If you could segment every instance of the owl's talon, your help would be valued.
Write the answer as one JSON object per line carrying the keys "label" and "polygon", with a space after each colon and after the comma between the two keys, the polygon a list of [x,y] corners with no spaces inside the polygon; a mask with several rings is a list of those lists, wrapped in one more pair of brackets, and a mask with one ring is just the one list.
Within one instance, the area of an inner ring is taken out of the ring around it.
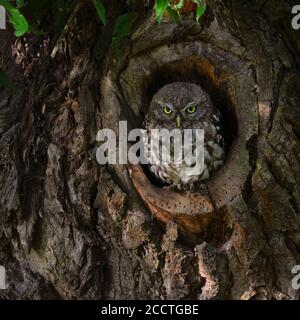
{"label": "owl's talon", "polygon": [[183,189],[184,189],[185,192],[187,192],[187,194],[189,197],[192,196],[195,191],[195,187],[194,183],[189,183],[191,184],[184,185]]}

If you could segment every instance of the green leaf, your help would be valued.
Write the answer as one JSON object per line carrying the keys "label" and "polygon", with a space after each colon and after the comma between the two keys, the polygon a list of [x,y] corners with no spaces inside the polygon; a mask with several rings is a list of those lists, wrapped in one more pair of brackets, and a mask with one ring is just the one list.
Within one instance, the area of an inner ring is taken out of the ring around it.
{"label": "green leaf", "polygon": [[106,10],[101,0],[93,0],[94,5],[97,11],[99,17],[103,24],[104,25],[106,25],[107,21],[106,12]]}
{"label": "green leaf", "polygon": [[15,34],[18,38],[19,37],[23,35],[28,31],[29,27],[29,26],[25,18],[20,12],[18,9],[14,8],[12,8],[9,12],[9,20],[13,25],[15,30]]}
{"label": "green leaf", "polygon": [[196,14],[196,20],[198,23],[200,19],[204,14],[206,10],[206,7],[200,7],[200,5],[197,9]]}
{"label": "green leaf", "polygon": [[9,88],[14,91],[15,89],[15,87],[13,83],[10,79],[6,72],[1,68],[0,69],[0,87],[3,86]]}
{"label": "green leaf", "polygon": [[129,27],[132,20],[132,15],[130,14],[125,14],[118,17],[115,23],[113,33],[113,37],[119,37],[117,38],[126,37],[129,35]]}
{"label": "green leaf", "polygon": [[120,60],[121,51],[120,48],[121,40],[129,35],[129,28],[132,21],[132,14],[125,14],[120,16],[119,16],[116,21],[114,26],[112,40],[112,46],[117,60]]}
{"label": "green leaf", "polygon": [[180,21],[180,17],[177,11],[173,10],[171,7],[167,7],[167,11],[173,22],[178,23]]}
{"label": "green leaf", "polygon": [[7,0],[0,0],[0,4],[4,7],[8,14],[10,23],[14,26],[16,36],[19,37],[23,35],[28,31],[29,27],[26,18],[22,15],[18,9],[13,7],[11,3]]}
{"label": "green leaf", "polygon": [[196,4],[197,4],[198,8],[197,6],[196,17],[196,21],[199,22],[200,18],[203,16],[206,11],[206,4],[205,0],[191,0]]}
{"label": "green leaf", "polygon": [[160,23],[162,19],[163,15],[167,8],[169,4],[168,0],[156,0],[155,4],[156,16],[157,22]]}

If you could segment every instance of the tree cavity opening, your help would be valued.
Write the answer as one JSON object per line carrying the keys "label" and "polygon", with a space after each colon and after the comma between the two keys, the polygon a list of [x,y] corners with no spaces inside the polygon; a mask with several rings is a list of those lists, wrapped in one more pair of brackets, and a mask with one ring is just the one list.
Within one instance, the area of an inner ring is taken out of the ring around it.
{"label": "tree cavity opening", "polygon": [[[202,87],[207,92],[215,106],[217,107],[221,114],[221,121],[224,134],[226,156],[230,151],[231,147],[236,139],[238,130],[238,124],[235,107],[232,103],[226,82],[226,78],[224,74],[205,58],[197,56],[192,56],[192,57],[165,64],[154,69],[151,77],[144,79],[144,84],[143,93],[141,99],[141,106],[139,118],[137,121],[141,126],[148,109],[151,101],[155,93],[165,85],[175,82],[187,82],[196,84]],[[162,187],[165,185],[162,182],[155,178],[148,168],[148,166],[143,166],[144,171],[152,184],[158,187]],[[219,171],[218,169],[214,174]]]}

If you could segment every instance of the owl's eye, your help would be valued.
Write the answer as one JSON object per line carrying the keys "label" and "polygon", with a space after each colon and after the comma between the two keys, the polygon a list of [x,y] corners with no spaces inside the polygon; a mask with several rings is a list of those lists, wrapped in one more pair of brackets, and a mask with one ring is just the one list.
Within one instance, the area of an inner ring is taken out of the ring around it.
{"label": "owl's eye", "polygon": [[194,114],[197,110],[197,106],[195,105],[191,105],[193,106],[189,106],[186,110],[186,112],[190,114]]}
{"label": "owl's eye", "polygon": [[173,112],[172,111],[169,107],[164,107],[163,110],[164,114],[169,115]]}

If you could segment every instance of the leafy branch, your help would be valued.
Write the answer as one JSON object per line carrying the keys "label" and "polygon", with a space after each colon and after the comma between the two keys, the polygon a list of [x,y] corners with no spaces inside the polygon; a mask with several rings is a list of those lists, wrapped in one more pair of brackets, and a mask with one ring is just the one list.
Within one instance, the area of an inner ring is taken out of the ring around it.
{"label": "leafy branch", "polygon": [[[163,16],[167,13],[175,24],[176,23],[180,22],[181,16],[181,11],[191,2],[197,5],[196,16],[197,23],[204,14],[206,10],[206,0],[155,0],[155,5],[156,19],[158,23],[161,23]],[[14,28],[14,33],[16,37],[20,37],[29,32],[29,23],[21,12],[26,4],[24,0],[0,0],[0,6],[4,7],[9,17],[9,21]],[[132,15],[131,13],[120,15],[117,19],[114,26],[112,38],[112,46],[116,59],[119,60],[121,55],[121,40],[129,35],[129,30],[132,19]],[[107,12],[102,0],[90,0],[94,5],[100,20],[104,26],[107,24]],[[0,68],[0,85],[7,87],[13,88],[13,85],[5,71]],[[39,8],[38,1],[28,1],[26,5],[31,4]],[[30,26],[30,31],[34,32],[34,26]]]}
{"label": "leafy branch", "polygon": [[203,16],[206,11],[206,1],[204,0],[177,0],[176,2],[173,0],[155,0],[155,4],[156,18],[158,23],[160,23],[164,14],[167,12],[172,20],[177,23],[180,19],[180,10],[181,10],[185,7],[188,2],[188,1],[192,2],[197,5],[196,16],[196,21],[199,22],[200,18]]}
{"label": "leafy branch", "polygon": [[[189,0],[180,0],[174,3],[174,0],[155,0],[155,5],[156,19],[158,23],[160,23],[165,13],[168,13],[171,18],[173,22],[178,23],[180,20],[180,10],[183,9]],[[113,32],[112,43],[113,48],[117,59],[121,58],[120,57],[120,47],[121,39],[128,36],[131,14],[126,14],[118,17],[115,24]],[[106,10],[101,0],[92,0],[97,11],[99,17],[104,26],[107,22]],[[196,19],[197,23],[204,14],[206,10],[206,4],[205,0],[190,0],[197,5],[196,15]]]}

